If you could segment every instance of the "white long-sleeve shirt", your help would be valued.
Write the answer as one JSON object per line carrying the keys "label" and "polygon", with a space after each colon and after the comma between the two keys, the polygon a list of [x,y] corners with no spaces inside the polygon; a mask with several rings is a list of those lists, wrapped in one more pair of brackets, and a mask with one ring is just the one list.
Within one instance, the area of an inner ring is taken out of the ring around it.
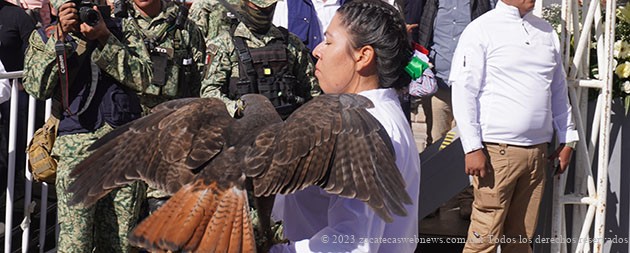
{"label": "white long-sleeve shirt", "polygon": [[402,112],[396,92],[392,89],[375,89],[359,93],[373,101],[375,107],[368,110],[384,127],[390,137],[396,153],[396,163],[406,183],[406,189],[414,203],[406,206],[408,215],[404,217],[394,216],[394,223],[386,223],[363,202],[355,199],[349,199],[326,193],[322,188],[312,186],[294,194],[276,196],[276,203],[274,207],[274,218],[284,220],[284,235],[292,242],[288,244],[276,245],[270,249],[272,253],[287,252],[414,252],[418,241],[418,206],[420,178],[420,160],[412,133],[408,123]]}
{"label": "white long-sleeve shirt", "polygon": [[522,18],[517,8],[498,1],[496,8],[481,16],[470,23],[461,35],[453,60],[450,77],[452,88],[453,112],[460,131],[463,148],[466,153],[482,148],[482,142],[503,143],[522,146],[529,146],[552,141],[555,128],[559,144],[579,140],[573,124],[568,96],[565,74],[559,49],[559,40],[552,27],[546,21],[529,13]]}

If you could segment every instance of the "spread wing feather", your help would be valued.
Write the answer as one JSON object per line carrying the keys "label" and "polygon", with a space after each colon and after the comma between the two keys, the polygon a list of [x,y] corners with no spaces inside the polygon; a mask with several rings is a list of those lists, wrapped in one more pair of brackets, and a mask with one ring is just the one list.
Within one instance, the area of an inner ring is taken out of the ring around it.
{"label": "spread wing feather", "polygon": [[[198,98],[182,98],[184,99],[179,99],[167,101],[160,104],[151,109],[151,114],[158,114],[163,115],[154,117],[152,121],[147,120],[143,122],[143,126],[141,127],[136,125],[137,128],[143,128],[147,126],[153,126],[157,124],[164,116],[170,114],[172,111],[192,102]],[[104,136],[95,141],[89,148],[88,150],[94,150],[102,146],[107,143],[112,139],[124,132],[128,131],[132,123],[128,123],[113,130]]]}
{"label": "spread wing feather", "polygon": [[234,186],[225,189],[215,182],[205,186],[202,179],[184,186],[165,204],[134,229],[130,236],[130,243],[152,251],[158,251],[167,250],[175,252],[211,252],[227,250],[226,252],[255,252],[255,244],[253,230],[249,218],[247,196],[246,191],[240,187]]}
{"label": "spread wing feather", "polygon": [[391,141],[380,123],[365,110],[373,106],[370,100],[359,95],[342,94],[340,95],[323,95],[317,97],[297,110],[284,122],[268,127],[259,134],[245,158],[247,176],[253,177],[254,192],[256,196],[266,196],[278,193],[291,193],[311,185],[319,185],[328,192],[350,198],[356,198],[366,202],[386,221],[392,221],[392,214],[406,215],[404,205],[412,202],[405,189],[405,183],[396,166]]}
{"label": "spread wing feather", "polygon": [[111,132],[95,143],[95,152],[78,165],[70,175],[77,179],[70,185],[68,190],[74,193],[72,203],[82,202],[89,206],[112,190],[139,179],[145,181],[151,186],[172,194],[185,184],[192,181],[194,174],[222,150],[225,142],[224,133],[235,121],[228,113],[223,102],[217,99],[196,99],[171,100],[155,107],[153,113],[132,122]]}
{"label": "spread wing feather", "polygon": [[395,164],[392,145],[384,129],[365,109],[373,106],[368,99],[358,95],[321,95],[300,108],[285,122],[281,122],[269,101],[258,95],[250,97],[254,102],[248,108],[259,108],[258,112],[236,121],[229,116],[222,101],[213,99],[194,99],[176,100],[158,105],[152,114],[113,131],[95,144],[95,152],[70,174],[77,179],[68,189],[75,194],[73,201],[90,205],[113,189],[138,179],[175,195],[134,230],[130,236],[131,243],[153,251],[236,252],[252,252],[256,250],[244,183],[247,177],[251,177],[255,196],[266,196],[278,193],[290,193],[315,184],[332,193],[364,201],[387,221],[392,221],[391,214],[405,215],[404,203],[412,202],[404,189],[404,182]]}
{"label": "spread wing feather", "polygon": [[238,162],[234,163],[236,151],[233,147],[225,151],[228,155],[213,162],[213,166],[206,167],[195,178],[191,183],[185,185],[160,208],[134,229],[130,237],[130,243],[154,251],[167,250],[175,252],[255,252],[256,249],[252,225],[249,216],[249,206],[246,192],[244,188],[245,177]]}

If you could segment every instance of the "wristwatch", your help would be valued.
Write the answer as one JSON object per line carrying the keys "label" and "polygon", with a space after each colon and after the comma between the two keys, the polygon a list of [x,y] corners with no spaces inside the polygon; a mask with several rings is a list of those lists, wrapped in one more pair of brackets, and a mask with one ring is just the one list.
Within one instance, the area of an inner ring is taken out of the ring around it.
{"label": "wristwatch", "polygon": [[565,146],[570,147],[574,150],[575,150],[577,143],[577,141],[575,141],[571,142],[565,143]]}

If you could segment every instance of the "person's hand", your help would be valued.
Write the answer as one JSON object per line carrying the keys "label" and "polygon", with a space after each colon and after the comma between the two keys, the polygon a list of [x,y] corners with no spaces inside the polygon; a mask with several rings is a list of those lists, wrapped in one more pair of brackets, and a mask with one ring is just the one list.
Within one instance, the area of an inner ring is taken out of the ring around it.
{"label": "person's hand", "polygon": [[485,154],[483,149],[479,149],[468,153],[465,156],[465,171],[467,175],[478,176],[482,178],[485,177],[486,174],[491,172],[491,167],[488,162]]}
{"label": "person's hand", "polygon": [[406,24],[406,30],[408,34],[412,32],[412,30],[418,27],[418,24]]}
{"label": "person's hand", "polygon": [[93,9],[98,13],[99,19],[97,23],[93,27],[85,23],[80,24],[80,32],[89,40],[98,40],[102,46],[104,45],[111,34],[107,27],[99,10],[97,6],[93,6]]}
{"label": "person's hand", "polygon": [[549,158],[550,161],[555,161],[553,160],[558,159],[558,164],[555,168],[555,175],[558,175],[564,173],[568,166],[570,162],[573,150],[574,149],[563,144],[557,148]]}
{"label": "person's hand", "polygon": [[79,19],[78,13],[73,2],[65,2],[59,9],[59,13],[58,17],[60,26],[63,33],[68,33],[74,31],[78,31]]}

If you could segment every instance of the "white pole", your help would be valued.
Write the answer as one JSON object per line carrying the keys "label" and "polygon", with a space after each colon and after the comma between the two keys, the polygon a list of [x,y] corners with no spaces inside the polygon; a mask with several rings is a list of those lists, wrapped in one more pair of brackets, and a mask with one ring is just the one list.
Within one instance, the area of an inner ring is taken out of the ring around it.
{"label": "white pole", "polygon": [[11,247],[13,220],[14,183],[15,177],[16,141],[18,99],[18,89],[17,85],[12,85],[11,92],[10,108],[9,131],[8,156],[7,188],[6,191],[7,200],[6,198],[5,225],[5,233],[4,252],[10,252]]}
{"label": "white pole", "polygon": [[[579,41],[578,41],[573,60],[573,68],[570,69],[569,78],[575,78],[582,63],[584,62],[583,59],[585,52],[588,48],[590,37],[590,30],[593,24],[594,14],[597,8],[597,5],[599,5],[599,1],[591,1],[586,17],[583,24],[583,33],[579,34]],[[573,16],[578,16],[574,14]]]}
{"label": "white pole", "polygon": [[[24,173],[25,177],[25,186],[24,209],[24,219],[21,225],[23,230],[22,237],[22,252],[25,253],[28,251],[30,238],[30,229],[31,219],[34,207],[34,201],[32,204],[32,176],[28,168],[28,160],[29,158],[27,153],[25,161]],[[35,121],[36,102],[35,98],[29,96],[29,109],[28,113],[27,134],[27,144],[29,143],[33,136]]]}
{"label": "white pole", "polygon": [[606,59],[605,72],[603,79],[606,84],[602,92],[604,99],[604,112],[601,119],[600,124],[599,153],[598,162],[597,189],[597,193],[599,201],[595,215],[594,240],[593,253],[601,253],[603,250],[605,231],[606,207],[607,181],[610,129],[612,92],[611,90],[613,74],[613,46],[615,35],[615,16],[616,0],[608,0],[606,3],[606,16],[604,45],[607,52],[605,55]]}
{"label": "white pole", "polygon": [[[48,184],[44,182],[42,183],[41,198],[40,212],[39,237],[39,246],[40,244],[39,252],[42,253],[44,252],[46,235],[47,213]],[[51,116],[52,99],[48,99],[46,102],[45,111],[45,119]],[[55,233],[55,238],[57,238],[57,233]]]}

